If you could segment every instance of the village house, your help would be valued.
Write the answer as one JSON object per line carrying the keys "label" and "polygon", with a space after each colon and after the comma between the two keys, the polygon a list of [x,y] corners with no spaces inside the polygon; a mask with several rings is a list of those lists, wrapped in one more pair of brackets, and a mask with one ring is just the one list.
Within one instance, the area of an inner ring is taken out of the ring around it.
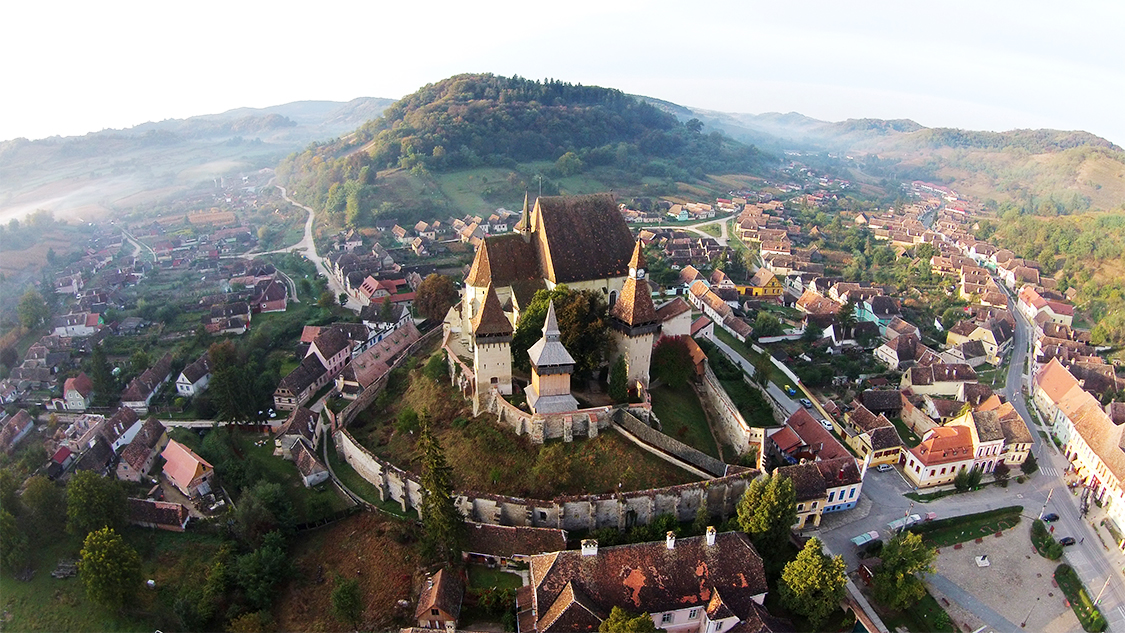
{"label": "village house", "polygon": [[150,417],[142,425],[134,437],[123,449],[116,471],[117,478],[122,480],[138,482],[147,476],[156,459],[166,446],[169,440],[164,426],[154,417]]}
{"label": "village house", "polygon": [[211,379],[211,371],[209,353],[205,351],[197,360],[185,367],[178,377],[176,383],[177,392],[182,396],[193,397],[206,389]]}
{"label": "village house", "polygon": [[531,584],[517,592],[517,617],[521,633],[561,630],[595,630],[615,606],[651,615],[657,628],[676,633],[726,633],[741,624],[748,630],[762,630],[763,621],[775,629],[785,626],[767,613],[762,606],[768,589],[762,560],[745,534],[738,532],[717,533],[710,527],[704,537],[677,538],[671,531],[664,542],[652,542],[602,548],[592,539],[583,540],[581,551],[567,550],[531,557],[530,570]]}
{"label": "village house", "polygon": [[306,488],[317,486],[328,479],[329,473],[326,467],[320,462],[307,444],[303,442],[296,442],[292,449],[292,455],[303,484]]}
{"label": "village house", "polygon": [[975,461],[970,427],[964,426],[938,426],[926,432],[919,445],[906,451],[906,461],[903,468],[903,472],[913,485],[919,488],[951,483],[961,470],[971,469]]}
{"label": "village house", "polygon": [[190,498],[208,494],[212,491],[211,485],[214,475],[214,469],[211,464],[196,454],[189,448],[171,439],[161,454],[165,461],[163,472],[166,478],[181,492]]}
{"label": "village house", "polygon": [[328,373],[316,354],[309,354],[304,357],[299,365],[288,374],[282,378],[273,396],[275,409],[279,411],[291,411],[305,404],[317,391],[331,380],[332,376]]}
{"label": "village house", "polygon": [[14,415],[3,421],[3,426],[0,430],[0,449],[6,454],[11,455],[19,443],[30,433],[34,426],[33,420],[26,410],[21,409]]}
{"label": "village house", "polygon": [[90,405],[93,393],[93,385],[92,381],[84,372],[80,372],[76,377],[68,378],[64,383],[64,388],[63,393],[65,404],[66,411],[85,411]]}
{"label": "village house", "polygon": [[927,366],[916,365],[907,370],[902,377],[900,388],[904,391],[908,389],[913,393],[919,395],[934,395],[955,396],[965,383],[977,383],[977,375],[974,369],[966,364],[950,364],[936,363]]}
{"label": "village house", "polygon": [[897,431],[891,422],[883,415],[875,415],[861,404],[855,403],[853,408],[845,413],[842,429],[846,443],[854,449],[861,459],[866,459],[870,456],[869,464],[876,465],[885,463],[890,464],[897,462],[902,443]]}
{"label": "village house", "polygon": [[461,558],[467,563],[503,569],[512,563],[519,565],[528,564],[532,556],[566,549],[566,532],[562,529],[525,526],[508,526],[466,522],[466,534]]}
{"label": "village house", "polygon": [[190,517],[187,507],[179,503],[133,498],[129,498],[127,508],[128,521],[131,524],[149,528],[178,532],[184,532]]}
{"label": "village house", "polygon": [[122,405],[131,409],[138,415],[147,415],[149,404],[159,388],[170,378],[172,358],[170,353],[165,353],[156,363],[132,380],[120,396]]}
{"label": "village house", "polygon": [[443,567],[426,580],[415,611],[415,618],[420,628],[452,631],[456,630],[464,595],[464,583],[458,572]]}
{"label": "village house", "polygon": [[104,320],[101,314],[84,312],[79,312],[53,317],[50,324],[54,334],[61,337],[77,338],[91,336],[104,326]]}

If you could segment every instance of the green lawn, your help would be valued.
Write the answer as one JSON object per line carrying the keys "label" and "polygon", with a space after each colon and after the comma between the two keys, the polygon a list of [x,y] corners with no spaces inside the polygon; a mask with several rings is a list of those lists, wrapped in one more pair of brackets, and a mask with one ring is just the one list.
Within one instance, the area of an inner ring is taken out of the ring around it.
{"label": "green lawn", "polygon": [[1084,629],[1090,632],[1101,632],[1107,628],[1107,622],[1095,604],[1084,586],[1071,567],[1066,564],[1060,564],[1054,574],[1055,579],[1066,597]]}
{"label": "green lawn", "polygon": [[522,579],[519,575],[486,567],[481,565],[468,565],[469,587],[475,589],[497,588],[502,589],[517,589],[522,586]]}
{"label": "green lawn", "polygon": [[920,438],[902,422],[901,418],[897,417],[890,420],[895,427],[900,437],[909,449],[917,446],[920,442]]}
{"label": "green lawn", "polygon": [[741,379],[720,381],[724,389],[738,408],[746,423],[752,427],[763,428],[778,426],[778,422],[774,418],[772,410],[759,391]]}
{"label": "green lawn", "polygon": [[913,632],[953,632],[958,630],[954,625],[951,618],[931,595],[927,592],[925,596],[912,606],[900,612],[884,615],[882,619],[889,629],[893,631],[901,627]]}
{"label": "green lawn", "polygon": [[652,391],[653,411],[661,422],[664,433],[711,456],[719,458],[719,452],[712,435],[703,409],[698,397],[689,385],[674,390],[667,386],[662,386]]}
{"label": "green lawn", "polygon": [[720,225],[716,224],[708,224],[708,225],[697,227],[700,231],[716,237],[721,237],[721,229]]}
{"label": "green lawn", "polygon": [[996,533],[1013,528],[1021,519],[1022,506],[1010,506],[1004,508],[932,521],[911,527],[910,531],[920,534],[925,542],[936,547],[945,547],[979,538],[990,537]]}

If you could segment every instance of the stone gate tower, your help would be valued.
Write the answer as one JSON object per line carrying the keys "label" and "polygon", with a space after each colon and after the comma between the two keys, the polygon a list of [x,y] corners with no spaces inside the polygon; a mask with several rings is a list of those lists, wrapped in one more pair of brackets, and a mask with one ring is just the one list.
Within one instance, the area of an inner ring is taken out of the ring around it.
{"label": "stone gate tower", "polygon": [[504,312],[494,288],[490,284],[485,291],[479,312],[472,319],[474,365],[476,397],[481,398],[487,395],[490,389],[495,388],[504,395],[512,395],[512,377],[510,345],[514,330]]}

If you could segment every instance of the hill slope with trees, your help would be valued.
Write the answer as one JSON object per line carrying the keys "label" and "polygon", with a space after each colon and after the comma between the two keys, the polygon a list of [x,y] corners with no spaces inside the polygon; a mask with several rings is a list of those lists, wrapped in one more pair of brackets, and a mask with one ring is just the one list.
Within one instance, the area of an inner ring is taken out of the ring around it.
{"label": "hill slope with trees", "polygon": [[616,90],[551,81],[544,82],[482,74],[460,75],[424,87],[387,108],[382,115],[337,141],[313,146],[282,161],[277,174],[305,203],[356,218],[371,211],[379,214],[382,200],[378,173],[390,169],[406,170],[417,177],[483,167],[518,169],[534,163],[547,163],[530,169],[531,173],[547,171],[547,177],[561,178],[586,173],[609,187],[697,181],[709,174],[761,172],[773,159],[754,148],[718,133],[704,134],[698,121],[681,122],[650,104]]}

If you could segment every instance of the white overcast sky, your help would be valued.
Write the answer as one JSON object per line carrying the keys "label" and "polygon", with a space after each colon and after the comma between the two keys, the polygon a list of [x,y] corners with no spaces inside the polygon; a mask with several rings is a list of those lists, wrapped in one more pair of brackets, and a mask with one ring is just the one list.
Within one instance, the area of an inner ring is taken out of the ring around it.
{"label": "white overcast sky", "polygon": [[97,2],[10,0],[0,4],[0,87],[0,139],[71,135],[165,119],[219,112],[241,106],[261,107],[299,100],[348,100],[361,96],[398,98],[428,83],[463,72],[486,72],[605,86],[705,109],[751,113],[795,111],[825,120],[865,117],[913,119],[924,125],[994,130],[1043,127],[1087,130],[1125,146],[1125,2],[958,1],[742,2],[645,2],[612,0],[547,2],[289,1]]}

